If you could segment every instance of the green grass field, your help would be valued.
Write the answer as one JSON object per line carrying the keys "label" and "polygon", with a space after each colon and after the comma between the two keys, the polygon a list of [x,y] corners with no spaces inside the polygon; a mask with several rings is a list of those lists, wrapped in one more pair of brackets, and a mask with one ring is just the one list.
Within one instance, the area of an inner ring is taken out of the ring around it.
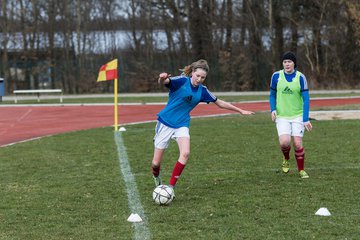
{"label": "green grass field", "polygon": [[[360,120],[313,121],[314,132],[306,133],[304,140],[306,155],[306,168],[311,178],[302,180],[297,176],[295,162],[292,151],[291,172],[287,175],[280,172],[281,156],[277,140],[276,130],[267,113],[253,116],[234,115],[225,117],[192,119],[191,129],[191,153],[190,160],[176,186],[176,198],[170,206],[160,207],[152,202],[153,183],[150,166],[153,150],[152,139],[154,131],[154,123],[126,126],[127,131],[120,134],[125,146],[130,167],[135,180],[145,214],[144,219],[150,233],[149,239],[360,239],[359,176]],[[0,149],[0,189],[1,193],[0,210],[0,239],[133,239],[137,231],[136,224],[127,222],[130,212],[125,182],[121,173],[113,129],[110,127],[69,133],[18,144]],[[176,143],[172,142],[166,154],[162,167],[163,180],[168,181],[178,154]],[[327,207],[333,216],[328,217],[314,216],[319,207]]]}

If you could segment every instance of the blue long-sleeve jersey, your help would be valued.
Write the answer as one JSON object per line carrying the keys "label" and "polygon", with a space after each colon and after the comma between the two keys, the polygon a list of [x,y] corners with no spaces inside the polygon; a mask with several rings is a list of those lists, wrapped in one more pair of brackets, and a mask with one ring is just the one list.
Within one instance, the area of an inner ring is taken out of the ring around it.
{"label": "blue long-sleeve jersey", "polygon": [[[303,122],[305,122],[309,121],[309,114],[310,102],[309,91],[307,81],[305,75],[301,74],[300,77],[300,84],[301,92],[303,100]],[[270,102],[270,106],[271,112],[275,110],[276,110],[276,103],[277,85],[279,77],[279,70],[272,75],[270,86],[270,96],[269,98]],[[292,81],[296,74],[296,69],[293,73],[289,74],[288,74],[284,72],[285,77],[288,82],[292,82]]]}

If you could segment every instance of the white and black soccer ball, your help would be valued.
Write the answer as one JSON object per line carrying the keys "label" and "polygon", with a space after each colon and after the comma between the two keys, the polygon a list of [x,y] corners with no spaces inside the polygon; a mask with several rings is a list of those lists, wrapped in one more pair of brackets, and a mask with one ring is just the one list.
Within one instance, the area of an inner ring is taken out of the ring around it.
{"label": "white and black soccer ball", "polygon": [[166,185],[158,185],[153,191],[153,201],[159,205],[167,205],[171,203],[174,198],[174,192],[172,188]]}

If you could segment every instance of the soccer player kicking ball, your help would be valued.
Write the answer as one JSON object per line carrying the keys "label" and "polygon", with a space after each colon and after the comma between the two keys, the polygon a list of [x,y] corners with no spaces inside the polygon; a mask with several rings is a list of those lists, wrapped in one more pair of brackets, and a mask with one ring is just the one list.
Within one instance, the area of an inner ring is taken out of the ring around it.
{"label": "soccer player kicking ball", "polygon": [[181,76],[172,77],[167,73],[160,73],[158,82],[165,85],[169,90],[169,97],[168,102],[164,109],[157,114],[158,120],[155,128],[154,145],[154,153],[152,163],[152,172],[156,186],[161,185],[160,168],[165,150],[168,146],[171,139],[176,140],[179,150],[179,156],[174,168],[170,179],[169,186],[173,188],[181,174],[189,158],[190,150],[190,137],[189,133],[190,113],[200,102],[204,102],[208,103],[213,102],[220,108],[231,110],[244,115],[250,115],[255,113],[241,109],[225,101],[216,98],[203,84],[209,71],[209,67],[206,60],[199,60],[185,67]]}
{"label": "soccer player kicking ball", "polygon": [[295,151],[295,158],[297,162],[299,176],[304,179],[309,177],[304,168],[305,153],[302,141],[305,129],[309,131],[312,131],[312,126],[309,120],[309,94],[307,81],[305,76],[300,72],[296,70],[296,57],[292,52],[288,52],[283,55],[282,61],[283,69],[272,74],[270,89],[270,104],[272,121],[275,121],[279,138],[280,147],[284,157],[282,165],[282,171],[288,174],[290,166],[289,163],[291,145],[291,135],[293,139],[293,144]]}

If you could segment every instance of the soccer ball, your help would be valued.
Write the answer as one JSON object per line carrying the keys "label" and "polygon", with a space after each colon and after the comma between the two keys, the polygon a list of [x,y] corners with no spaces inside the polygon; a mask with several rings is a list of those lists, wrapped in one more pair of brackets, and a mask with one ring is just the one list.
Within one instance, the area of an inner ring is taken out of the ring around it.
{"label": "soccer ball", "polygon": [[158,185],[153,191],[153,201],[159,205],[167,205],[171,203],[174,197],[174,192],[172,188],[166,185]]}

